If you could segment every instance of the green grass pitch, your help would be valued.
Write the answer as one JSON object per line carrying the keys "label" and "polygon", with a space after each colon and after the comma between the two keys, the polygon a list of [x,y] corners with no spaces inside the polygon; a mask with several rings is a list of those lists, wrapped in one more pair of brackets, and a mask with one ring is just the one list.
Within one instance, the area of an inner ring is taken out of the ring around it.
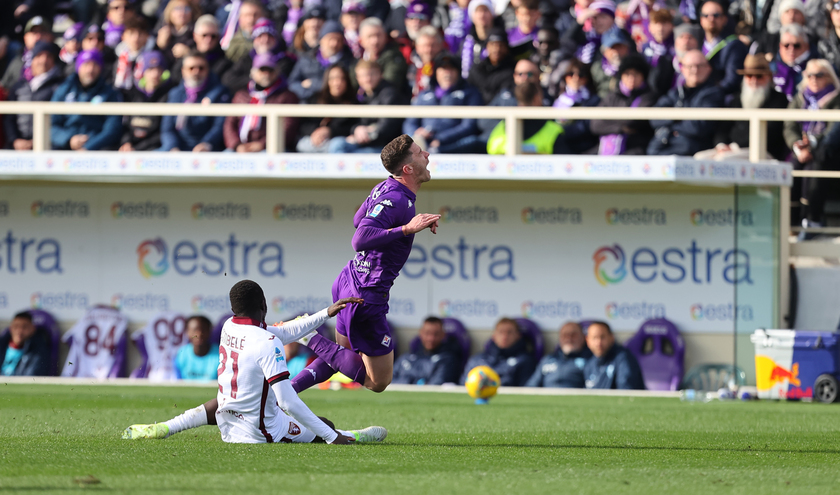
{"label": "green grass pitch", "polygon": [[346,446],[277,444],[237,445],[222,443],[216,428],[207,426],[160,441],[123,441],[119,435],[128,424],[163,421],[214,396],[213,388],[17,385],[0,385],[0,493],[59,493],[82,492],[135,493],[321,494],[452,493],[511,494],[538,493],[746,493],[752,495],[779,493],[840,493],[840,405],[771,402],[691,404],[674,399],[501,395],[485,406],[475,406],[465,394],[387,392],[379,395],[364,391],[308,391],[301,396],[316,413],[332,419],[341,429],[378,424],[389,428],[389,436],[383,444]]}

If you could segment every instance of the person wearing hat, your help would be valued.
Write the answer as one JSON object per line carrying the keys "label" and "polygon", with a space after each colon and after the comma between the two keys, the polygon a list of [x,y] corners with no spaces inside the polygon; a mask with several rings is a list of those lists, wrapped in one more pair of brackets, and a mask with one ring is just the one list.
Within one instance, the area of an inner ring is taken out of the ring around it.
{"label": "person wearing hat", "polygon": [[630,36],[627,32],[621,29],[614,29],[607,32],[602,38],[600,49],[602,56],[595,59],[591,67],[592,79],[597,93],[601,98],[605,97],[615,89],[617,73],[622,60],[631,53],[635,53],[635,45]]}
{"label": "person wearing hat", "polygon": [[66,30],[63,36],[64,42],[59,54],[59,60],[65,64],[74,64],[75,58],[80,50],[80,46],[81,40],[84,34],[84,24],[80,22],[74,24]]}
{"label": "person wearing hat", "polygon": [[[476,118],[460,118],[428,117],[424,118],[408,117],[403,124],[403,133],[411,136],[421,149],[427,149],[431,152],[452,153],[481,153],[483,147],[478,137],[478,130]],[[483,100],[477,89],[465,83],[460,75],[460,60],[447,52],[438,55],[433,62],[435,70],[435,80],[432,86],[418,95],[411,104],[417,106],[483,106]]]}
{"label": "person wearing hat", "polygon": [[[168,94],[175,84],[167,70],[166,59],[160,51],[146,51],[138,58],[136,64],[136,74],[139,76],[132,88],[124,92],[126,102],[135,103],[166,103]],[[155,151],[161,147],[161,128],[162,116],[136,116],[126,115],[123,119],[124,130],[119,151]]]}
{"label": "person wearing hat", "polygon": [[462,77],[468,77],[471,67],[487,58],[487,43],[491,30],[495,27],[504,28],[504,21],[499,17],[495,17],[493,3],[489,0],[471,0],[468,9],[468,13],[472,26],[464,41],[460,55],[462,62]]}
{"label": "person wearing hat", "polygon": [[[195,50],[204,56],[210,65],[210,72],[214,74],[224,82],[224,78],[230,71],[234,65],[226,56],[220,45],[220,25],[217,19],[212,14],[204,14],[196,20],[192,33]],[[179,58],[171,65],[170,80],[175,84],[180,83],[183,58]]]}
{"label": "person wearing hat", "polygon": [[22,78],[31,79],[32,50],[37,42],[42,41],[52,43],[54,39],[51,26],[48,20],[40,16],[35,16],[26,23],[23,38],[24,43],[22,53],[16,56],[10,61],[2,78],[0,78],[0,86],[7,89],[11,88]]}
{"label": "person wearing hat", "polygon": [[[51,149],[60,150],[113,150],[117,148],[122,134],[121,115],[51,115]],[[123,102],[122,94],[107,81],[103,74],[103,57],[99,51],[82,51],[75,60],[76,73],[67,78],[57,89],[50,100],[54,102],[87,103]]]}
{"label": "person wearing hat", "polygon": [[309,9],[304,16],[296,33],[290,48],[290,52],[297,57],[301,57],[307,54],[311,54],[316,52],[318,47],[320,31],[326,21],[326,11],[319,6],[316,6]]}
{"label": "person wearing hat", "polygon": [[505,30],[500,27],[494,27],[490,32],[486,43],[487,57],[471,67],[467,82],[472,86],[477,88],[480,92],[484,101],[491,101],[502,89],[513,87],[513,73],[516,62],[510,54]]}
{"label": "person wearing hat", "polygon": [[[220,151],[224,148],[223,137],[224,116],[203,116],[167,115],[162,118],[161,127],[161,151],[190,151],[195,152]],[[172,103],[206,104],[231,102],[227,88],[219,80],[217,76],[209,71],[209,64],[202,54],[192,51],[183,61],[181,83],[168,92],[167,102]]]}
{"label": "person wearing hat", "polygon": [[582,62],[588,64],[596,60],[598,55],[602,36],[612,29],[618,29],[615,25],[615,16],[616,4],[610,0],[597,0],[592,3],[577,16],[577,22],[573,29],[566,30],[561,39],[561,60],[576,58]]}
{"label": "person wearing hat", "polygon": [[[376,62],[381,68],[382,78],[393,86],[393,88],[401,94],[407,94],[407,62],[396,43],[389,41],[382,22],[378,18],[369,17],[360,24],[360,43],[364,51],[362,59]],[[351,70],[351,77],[355,86],[360,86],[356,78],[356,70]]]}
{"label": "person wearing hat", "polygon": [[726,33],[728,20],[727,11],[727,6],[723,0],[704,0],[699,11],[700,24],[704,31],[705,38],[701,48],[713,70],[713,78],[727,96],[735,93],[740,89],[741,79],[737,71],[743,68],[743,62],[748,52],[748,47],[741,42],[737,35]]}
{"label": "person wearing hat", "polygon": [[267,17],[263,4],[261,0],[241,0],[241,2],[233,2],[233,6],[225,25],[220,43],[228,58],[234,63],[243,57],[247,56],[253,48],[252,38],[252,32],[258,20]]}
{"label": "person wearing hat", "polygon": [[[9,90],[8,101],[33,102],[40,102],[49,101],[57,88],[64,80],[62,68],[58,64],[58,47],[53,43],[45,41],[38,41],[32,49],[32,55],[31,70],[32,78],[28,81],[22,78]],[[8,115],[3,116],[5,133],[8,148],[18,150],[32,150],[33,122],[33,115],[26,114]]]}
{"label": "person wearing hat", "polygon": [[[803,26],[806,28],[806,32],[810,34],[820,34],[825,31],[826,19],[825,13],[826,3],[832,4],[832,0],[796,0],[801,7],[804,20]],[[778,33],[785,21],[786,11],[791,8],[791,4],[782,0],[775,0],[772,4],[769,15],[766,18],[766,32],[772,34]]]}
{"label": "person wearing hat", "polygon": [[320,39],[317,51],[299,58],[294,67],[289,78],[289,89],[302,100],[308,100],[322,88],[324,71],[328,67],[333,64],[339,64],[348,69],[353,59],[352,54],[345,44],[343,27],[336,21],[326,21],[322,27],[319,35]]}
{"label": "person wearing hat", "polygon": [[[649,66],[644,56],[633,52],[622,59],[616,75],[617,84],[615,88],[603,97],[598,106],[603,107],[642,108],[652,107],[657,101],[657,96],[648,85]],[[653,131],[648,120],[631,120],[590,120],[590,131],[599,138],[598,154],[605,155],[644,155],[648,144],[653,135]]]}
{"label": "person wearing hat", "polygon": [[420,30],[415,42],[415,47],[409,58],[408,81],[412,91],[412,100],[422,92],[430,88],[434,77],[434,60],[438,55],[444,51],[444,42],[439,30],[432,26],[426,26]]}
{"label": "person wearing hat", "polygon": [[[344,36],[347,44],[355,58],[361,58],[363,51],[359,42],[359,29],[360,23],[364,20],[366,11],[364,4],[358,1],[353,0],[343,1],[340,22],[344,29]],[[390,20],[391,14],[388,15]]]}
{"label": "person wearing hat", "polygon": [[[422,29],[432,24],[432,9],[427,0],[413,0],[405,7],[394,11],[389,17],[385,26],[398,26],[390,28],[391,36],[410,65],[411,62],[411,55],[414,50],[417,37]],[[392,18],[402,11],[403,17],[399,23],[395,22]]]}
{"label": "person wearing hat", "polygon": [[[238,91],[233,98],[232,103],[257,105],[276,104],[286,105],[300,103],[298,97],[289,90],[285,79],[279,72],[273,53],[267,52],[254,56],[250,82],[247,89]],[[224,128],[225,149],[239,153],[264,151],[266,147],[266,131],[265,118],[255,115],[230,116],[225,119]],[[291,149],[297,141],[299,118],[284,118],[285,141]]]}
{"label": "person wearing hat", "polygon": [[[805,8],[804,3],[800,0],[782,0],[780,7],[780,28],[790,24],[797,24],[805,28],[811,47],[816,48],[819,38],[815,33],[809,32],[805,15]],[[772,33],[766,30],[761,30],[754,34],[755,41],[758,45],[754,52],[760,53],[764,53],[771,56],[778,51],[780,39],[780,35],[779,31]],[[824,27],[818,32],[821,34],[825,31]]]}
{"label": "person wearing hat", "polygon": [[[738,72],[743,78],[740,94],[729,103],[728,108],[757,109],[782,109],[788,106],[788,98],[774,88],[770,65],[762,53],[747,55],[743,69]],[[749,134],[749,121],[723,121],[718,123],[714,139],[714,149],[696,154],[694,157],[708,159],[720,159],[737,155],[742,158],[748,158]],[[790,153],[783,135],[784,123],[780,121],[767,122],[767,151],[770,157],[784,162]]]}
{"label": "person wearing hat", "polygon": [[264,18],[257,21],[252,31],[253,47],[248,57],[243,57],[234,63],[223,73],[216,73],[220,78],[223,84],[234,94],[239,91],[247,88],[250,81],[254,58],[258,55],[267,53],[272,54],[282,77],[287,79],[295,65],[295,60],[286,53],[286,43],[278,33],[272,21]]}
{"label": "person wearing hat", "polygon": [[[105,44],[105,34],[99,25],[92,23],[85,27],[81,41],[81,51],[96,51],[102,54],[103,66],[103,74],[113,74],[113,67],[116,62],[116,55],[113,49]],[[68,77],[75,74],[75,63],[66,67],[65,74]]]}

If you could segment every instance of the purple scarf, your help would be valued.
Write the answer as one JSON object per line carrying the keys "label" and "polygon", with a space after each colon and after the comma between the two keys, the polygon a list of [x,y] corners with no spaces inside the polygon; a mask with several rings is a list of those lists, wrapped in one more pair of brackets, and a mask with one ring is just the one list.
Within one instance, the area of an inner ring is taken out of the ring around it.
{"label": "purple scarf", "polygon": [[[194,88],[189,87],[184,85],[186,94],[186,98],[184,103],[195,103],[198,99],[199,94],[206,89],[208,84],[209,78],[207,78],[202,84]],[[187,117],[186,115],[179,115],[176,120],[176,124],[175,126],[177,130],[181,130],[186,123]]]}
{"label": "purple scarf", "polygon": [[450,22],[444,31],[444,37],[445,41],[449,47],[450,52],[457,53],[461,48],[464,41],[472,26],[471,22],[467,14],[467,9],[463,9],[458,6],[457,2],[453,2],[449,8],[449,12]]}
{"label": "purple scarf", "polygon": [[652,69],[658,66],[660,59],[671,60],[676,56],[674,45],[673,35],[664,43],[660,43],[653,39],[652,39],[642,47],[642,53],[648,61]]}
{"label": "purple scarf", "polygon": [[124,29],[124,25],[116,25],[107,20],[102,27],[105,33],[105,44],[112,48],[116,47],[121,41],[121,39]]}
{"label": "purple scarf", "polygon": [[319,49],[317,52],[316,58],[324,70],[331,65],[339,61],[343,58],[343,52],[340,52],[328,58],[323,57]]}
{"label": "purple scarf", "polygon": [[224,25],[223,35],[220,41],[220,45],[223,50],[227,50],[235,33],[238,28],[239,12],[241,5],[241,0],[233,0],[231,6],[225,26]]}
{"label": "purple scarf", "polygon": [[486,45],[483,49],[477,39],[477,34],[471,32],[464,40],[461,52],[462,68],[462,78],[466,79],[469,75],[470,70],[473,65],[483,60],[488,56]]}
{"label": "purple scarf", "polygon": [[804,69],[804,64],[796,64],[793,66],[789,66],[779,59],[775,65],[775,72],[773,75],[773,81],[776,90],[786,95],[790,101],[796,92],[796,85],[800,82],[802,78],[801,74]]}
{"label": "purple scarf", "polygon": [[601,62],[601,67],[604,72],[607,76],[612,77],[616,74],[618,70],[618,66],[616,66],[611,63],[603,56]]}
{"label": "purple scarf", "polygon": [[585,87],[581,87],[578,91],[573,91],[567,86],[565,92],[559,96],[552,106],[555,108],[570,108],[590,98],[589,90]]}
{"label": "purple scarf", "polygon": [[532,30],[531,33],[526,34],[522,32],[518,26],[507,31],[507,35],[510,47],[513,48],[529,43],[533,43],[536,38],[537,29]]}
{"label": "purple scarf", "polygon": [[[805,88],[802,93],[803,97],[803,109],[814,111],[820,110],[822,105],[826,104],[822,100],[836,89],[833,84],[829,84],[822,90],[816,93],[812,92],[809,88]],[[813,121],[811,122],[800,122],[804,133],[814,135],[820,135],[826,129],[826,122]]]}
{"label": "purple scarf", "polygon": [[32,54],[32,50],[26,49],[22,57],[23,65],[21,71],[22,76],[27,82],[31,80],[33,76],[31,67],[32,59],[34,58]]}
{"label": "purple scarf", "polygon": [[592,30],[585,33],[587,42],[576,51],[576,57],[585,64],[590,64],[594,57],[595,52],[600,48],[601,39],[601,35],[599,35],[593,30]]}
{"label": "purple scarf", "polygon": [[287,22],[283,25],[282,34],[283,37],[286,42],[287,46],[291,46],[294,40],[294,36],[297,30],[298,23],[304,13],[302,8],[294,8],[290,6],[288,10]]}
{"label": "purple scarf", "polygon": [[[286,83],[283,77],[279,77],[272,86],[259,90],[256,89],[256,85],[254,81],[250,81],[248,85],[248,91],[251,99],[249,104],[264,105],[268,97],[275,93],[286,89]],[[239,133],[240,141],[244,143],[248,142],[248,137],[251,131],[255,131],[261,128],[262,117],[258,115],[248,115],[243,118],[240,124]]]}

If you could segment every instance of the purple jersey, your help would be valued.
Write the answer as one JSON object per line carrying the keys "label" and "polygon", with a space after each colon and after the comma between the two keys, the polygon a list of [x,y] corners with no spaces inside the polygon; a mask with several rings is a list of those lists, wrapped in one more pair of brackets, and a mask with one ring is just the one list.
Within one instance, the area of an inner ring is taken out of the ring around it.
{"label": "purple jersey", "polygon": [[415,216],[415,206],[416,196],[412,191],[392,177],[375,186],[356,214],[353,221],[356,231],[353,237],[352,244],[357,253],[343,270],[349,275],[360,297],[364,298],[366,304],[387,304],[389,291],[411,252],[414,234],[404,235],[401,228]]}

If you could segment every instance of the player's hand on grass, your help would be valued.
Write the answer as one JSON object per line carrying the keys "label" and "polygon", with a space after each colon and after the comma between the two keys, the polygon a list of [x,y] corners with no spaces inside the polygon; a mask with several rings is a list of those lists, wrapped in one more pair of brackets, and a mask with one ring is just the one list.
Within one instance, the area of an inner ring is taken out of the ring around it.
{"label": "player's hand on grass", "polygon": [[343,435],[339,433],[338,434],[337,438],[330,444],[337,445],[349,445],[355,443],[355,438]]}
{"label": "player's hand on grass", "polygon": [[422,213],[416,215],[410,222],[402,227],[402,231],[406,235],[414,234],[428,228],[435,234],[438,225],[438,221],[442,215],[436,214],[430,214]]}
{"label": "player's hand on grass", "polygon": [[360,298],[349,298],[344,298],[337,301],[327,309],[329,317],[334,317],[341,310],[345,308],[347,304],[363,304],[364,300]]}

